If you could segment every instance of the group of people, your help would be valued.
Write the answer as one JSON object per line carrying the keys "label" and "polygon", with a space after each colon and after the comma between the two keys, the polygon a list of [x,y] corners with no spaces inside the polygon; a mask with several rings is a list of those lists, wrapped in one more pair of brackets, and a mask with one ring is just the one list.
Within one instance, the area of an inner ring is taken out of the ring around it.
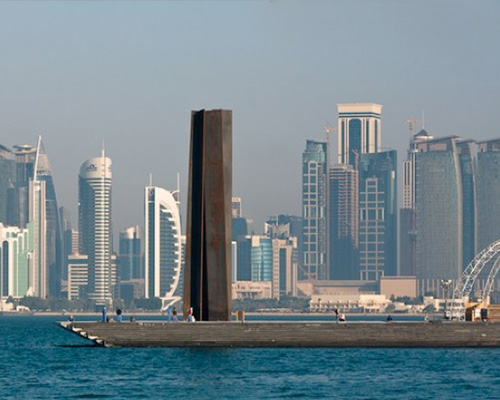
{"label": "group of people", "polygon": [[[167,309],[167,321],[172,322],[177,322],[179,321],[178,314],[176,307],[169,306]],[[195,322],[196,320],[193,314],[193,309],[191,306],[188,311],[187,322]]]}
{"label": "group of people", "polygon": [[[106,307],[102,307],[102,322],[105,323],[114,322],[123,323],[123,313],[121,309],[116,309],[116,319],[114,320],[109,316],[107,315],[107,311]],[[179,322],[178,312],[176,307],[169,306],[167,309],[167,321],[172,322]],[[188,311],[187,322],[195,322],[196,320],[193,313],[193,309],[191,306]],[[68,319],[70,322],[74,321],[73,315]],[[131,322],[135,321],[132,317]]]}
{"label": "group of people", "polygon": [[116,312],[116,320],[114,320],[109,316],[107,315],[107,311],[106,307],[103,307],[102,310],[102,322],[107,323],[114,321],[120,323],[124,322],[123,321],[123,313],[121,309],[117,309]]}

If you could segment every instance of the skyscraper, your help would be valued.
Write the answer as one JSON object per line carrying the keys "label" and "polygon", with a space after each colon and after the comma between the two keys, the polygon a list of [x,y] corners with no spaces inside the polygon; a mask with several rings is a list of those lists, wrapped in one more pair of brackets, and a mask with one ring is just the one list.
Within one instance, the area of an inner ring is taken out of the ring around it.
{"label": "skyscraper", "polygon": [[303,257],[299,273],[299,279],[323,280],[327,278],[328,274],[326,263],[326,233],[327,183],[327,143],[308,140],[306,144],[306,148],[303,153],[302,164],[302,207],[303,229]]}
{"label": "skyscraper", "polygon": [[490,244],[500,238],[500,143],[500,139],[495,139],[478,143],[479,151],[477,155],[477,189],[478,215],[477,230],[478,235],[477,242],[477,252],[485,248]]}
{"label": "skyscraper", "polygon": [[265,233],[270,237],[280,239],[286,239],[293,236],[297,238],[297,243],[302,243],[301,239],[303,227],[302,217],[286,214],[280,214],[278,215],[269,217],[265,224]]}
{"label": "skyscraper", "polygon": [[29,272],[32,267],[32,256],[34,251],[33,228],[31,223],[28,223],[27,228],[23,229],[22,228],[5,226],[0,222],[0,301],[5,300],[10,296],[16,298],[20,298],[30,294],[30,279]]}
{"label": "skyscraper", "polygon": [[338,163],[354,165],[359,154],[376,153],[380,151],[381,143],[381,116],[382,106],[374,103],[356,103],[352,104],[338,104],[338,147],[339,151],[338,158]]}
{"label": "skyscraper", "polygon": [[474,257],[478,251],[477,246],[477,205],[476,182],[477,175],[475,154],[472,140],[463,140],[456,143],[459,153],[462,193],[462,267],[465,268]]}
{"label": "skyscraper", "polygon": [[16,177],[13,197],[15,198],[12,211],[14,215],[12,222],[14,226],[25,227],[29,220],[29,209],[30,205],[29,194],[29,181],[34,179],[37,148],[31,145],[14,145],[14,150],[16,165]]}
{"label": "skyscraper", "polygon": [[329,227],[330,231],[329,240],[329,253],[330,273],[329,278],[332,280],[352,280],[359,279],[359,213],[358,172],[352,165],[336,165],[330,169],[329,202],[330,202],[329,213]]}
{"label": "skyscraper", "polygon": [[242,211],[242,201],[240,197],[232,197],[232,218],[240,218],[243,216]]}
{"label": "skyscraper", "polygon": [[386,275],[391,276],[397,275],[397,183],[396,179],[397,163],[397,152],[392,150],[373,154],[361,154],[359,161],[359,240],[360,280],[377,280]]}
{"label": "skyscraper", "polygon": [[296,296],[297,292],[297,276],[298,268],[297,245],[297,237],[290,237],[285,239],[272,239],[272,262],[273,266],[272,273],[272,297],[278,299],[282,296]]}
{"label": "skyscraper", "polygon": [[[415,170],[416,238],[416,274],[423,282],[421,291],[435,290],[441,279],[458,279],[462,272],[464,265],[471,256],[475,241],[471,236],[475,230],[474,225],[474,215],[476,207],[474,203],[475,195],[473,184],[473,169],[469,142],[463,142],[456,136],[447,137],[424,141],[416,144],[417,152],[415,156],[416,166]],[[464,249],[464,237],[468,245]]]}
{"label": "skyscraper", "polygon": [[29,219],[33,225],[33,237],[34,245],[32,257],[32,264],[29,275],[29,295],[44,298],[48,297],[48,282],[49,274],[48,270],[47,243],[47,224],[46,199],[47,195],[46,190],[46,182],[34,179],[29,181]]}
{"label": "skyscraper", "polygon": [[266,236],[253,235],[250,237],[251,245],[251,261],[252,281],[258,282],[259,281],[272,281],[273,273],[273,250],[272,239]]}
{"label": "skyscraper", "polygon": [[62,279],[67,281],[68,277],[68,258],[74,251],[74,250],[78,251],[78,247],[76,243],[76,249],[74,248],[73,237],[73,231],[72,227],[71,216],[69,210],[64,207],[59,207],[59,217],[61,229],[62,241],[62,250],[63,262]]}
{"label": "skyscraper", "polygon": [[413,135],[413,125],[410,126],[410,142],[406,160],[403,161],[403,206],[400,211],[400,260],[399,264],[400,268],[399,274],[402,276],[414,276],[416,272],[416,238],[415,215],[415,168],[416,144],[422,142],[433,139],[433,138],[423,127],[417,134]]}
{"label": "skyscraper", "polygon": [[106,157],[103,149],[101,157],[92,158],[83,163],[80,169],[79,178],[79,238],[80,254],[88,255],[88,296],[99,304],[105,304],[111,301],[116,278],[116,270],[112,258],[112,221],[111,214],[112,162],[110,158]]}
{"label": "skyscraper", "polygon": [[53,297],[59,297],[61,294],[61,283],[63,275],[63,264],[64,266],[63,253],[62,236],[56,192],[52,172],[47,153],[46,152],[41,137],[38,142],[34,170],[33,182],[45,182],[45,240],[46,245],[45,255],[46,259],[48,294]]}
{"label": "skyscraper", "polygon": [[35,250],[33,256],[34,264],[30,274],[30,288],[33,295],[43,297],[51,296],[58,298],[61,294],[61,284],[63,263],[62,252],[62,241],[55,187],[49,160],[41,136],[39,138],[37,146],[25,145],[15,145],[16,177],[14,188],[10,189],[9,204],[9,211],[12,223],[22,228],[26,227],[30,220],[34,225],[34,232]]}
{"label": "skyscraper", "polygon": [[250,234],[245,236],[239,235],[236,241],[236,280],[241,281],[252,281],[251,253],[252,243]]}
{"label": "skyscraper", "polygon": [[180,281],[182,262],[182,244],[179,205],[172,193],[160,187],[150,185],[145,188],[145,298],[163,298],[163,308],[181,299],[174,295]]}
{"label": "skyscraper", "polygon": [[126,229],[120,233],[119,240],[119,277],[120,281],[127,281],[133,279],[144,279],[144,270],[142,264],[143,255],[142,250],[142,234],[140,226],[134,226]]}
{"label": "skyscraper", "polygon": [[13,219],[12,201],[15,182],[15,163],[14,154],[4,146],[0,145],[0,222],[1,222],[7,225],[13,225],[16,223]]}

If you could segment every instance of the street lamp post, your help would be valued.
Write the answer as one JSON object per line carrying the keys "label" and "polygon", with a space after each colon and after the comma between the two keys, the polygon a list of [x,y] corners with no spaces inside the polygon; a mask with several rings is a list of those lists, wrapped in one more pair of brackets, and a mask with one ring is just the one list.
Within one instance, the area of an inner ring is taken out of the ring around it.
{"label": "street lamp post", "polygon": [[447,310],[447,303],[448,293],[452,280],[451,280],[447,279],[449,280],[441,280],[441,287],[443,288],[445,297],[444,309],[444,313],[445,319],[448,319]]}

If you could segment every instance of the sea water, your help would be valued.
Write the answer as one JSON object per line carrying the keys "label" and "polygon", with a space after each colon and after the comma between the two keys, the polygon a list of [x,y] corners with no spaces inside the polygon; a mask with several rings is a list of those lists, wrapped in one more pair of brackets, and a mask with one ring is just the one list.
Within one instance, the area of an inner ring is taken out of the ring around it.
{"label": "sea water", "polygon": [[0,316],[0,399],[253,399],[287,399],[292,398],[321,399],[500,399],[500,349],[412,349],[408,348],[388,349],[236,349],[103,348],[88,346],[89,342],[58,327],[55,322],[65,317],[18,317]]}

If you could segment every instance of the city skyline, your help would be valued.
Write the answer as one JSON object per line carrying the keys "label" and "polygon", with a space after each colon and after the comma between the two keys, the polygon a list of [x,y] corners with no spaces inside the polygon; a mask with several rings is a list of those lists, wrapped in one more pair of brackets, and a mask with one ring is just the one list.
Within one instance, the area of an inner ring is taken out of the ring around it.
{"label": "city skyline", "polygon": [[[495,15],[500,6],[491,0],[471,6],[467,1],[433,3],[431,13],[424,4],[404,2],[406,7],[393,7],[390,2],[365,3],[307,2],[265,2],[157,2],[134,4],[59,2],[45,4],[5,2],[1,4],[0,29],[4,62],[0,68],[3,92],[0,101],[0,127],[3,145],[33,143],[40,132],[50,153],[59,202],[76,215],[77,189],[73,177],[81,162],[99,151],[103,139],[116,167],[114,218],[116,232],[141,221],[142,187],[151,172],[160,186],[175,187],[176,173],[181,172],[183,199],[186,193],[189,120],[190,109],[230,107],[234,113],[234,194],[245,199],[245,213],[260,227],[268,216],[278,212],[300,214],[300,189],[291,170],[300,171],[299,160],[305,139],[324,140],[323,126],[336,124],[336,103],[372,101],[384,105],[383,142],[403,154],[409,137],[404,121],[426,110],[428,128],[439,137],[454,134],[483,141],[495,137],[499,55],[488,48],[489,38],[498,36],[499,30]],[[193,21],[212,34],[199,54],[192,52],[200,37],[188,28]],[[360,52],[368,36],[377,46]],[[31,30],[20,30],[21,21],[30,24]],[[349,28],[352,19],[357,21],[356,34]],[[267,176],[263,183],[254,177]]]}

